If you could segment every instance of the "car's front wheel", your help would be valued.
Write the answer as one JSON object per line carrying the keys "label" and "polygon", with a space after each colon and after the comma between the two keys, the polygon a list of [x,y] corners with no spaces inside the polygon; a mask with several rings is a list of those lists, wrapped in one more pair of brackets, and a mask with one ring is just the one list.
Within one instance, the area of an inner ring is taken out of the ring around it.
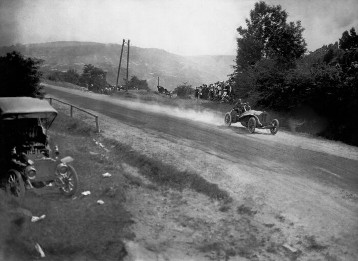
{"label": "car's front wheel", "polygon": [[255,131],[256,125],[256,121],[255,117],[251,117],[248,122],[248,126],[247,126],[249,133],[254,133]]}
{"label": "car's front wheel", "polygon": [[276,119],[274,119],[271,123],[272,127],[270,129],[271,134],[274,135],[278,132],[279,125],[279,121]]}
{"label": "car's front wheel", "polygon": [[60,190],[64,195],[69,197],[73,195],[77,192],[78,184],[78,176],[75,170],[71,165],[68,165],[67,164],[65,173],[62,173],[61,175],[60,184]]}
{"label": "car's front wheel", "polygon": [[232,120],[231,113],[229,112],[225,114],[224,121],[225,125],[229,127],[231,124]]}

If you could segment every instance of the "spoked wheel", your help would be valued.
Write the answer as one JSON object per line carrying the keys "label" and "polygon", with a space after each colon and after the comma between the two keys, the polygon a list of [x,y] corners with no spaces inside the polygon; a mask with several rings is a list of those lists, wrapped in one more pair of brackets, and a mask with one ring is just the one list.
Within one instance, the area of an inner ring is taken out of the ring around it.
{"label": "spoked wheel", "polygon": [[230,114],[229,112],[225,114],[225,116],[224,121],[226,126],[230,126],[232,121],[231,112]]}
{"label": "spoked wheel", "polygon": [[20,198],[24,197],[25,193],[25,187],[23,179],[21,175],[18,171],[14,170],[10,170],[8,173],[8,179],[6,183],[5,189],[7,194],[13,196]]}
{"label": "spoked wheel", "polygon": [[256,125],[256,121],[255,117],[251,117],[248,122],[248,126],[247,127],[250,134],[251,132],[251,134],[255,132]]}
{"label": "spoked wheel", "polygon": [[78,185],[78,177],[76,172],[74,168],[70,165],[66,165],[66,170],[62,170],[60,174],[59,172],[60,177],[59,179],[60,187],[60,191],[66,196],[70,196],[74,195],[77,191]]}
{"label": "spoked wheel", "polygon": [[276,119],[274,119],[271,123],[272,127],[270,129],[271,134],[274,135],[278,132],[279,125],[279,121]]}

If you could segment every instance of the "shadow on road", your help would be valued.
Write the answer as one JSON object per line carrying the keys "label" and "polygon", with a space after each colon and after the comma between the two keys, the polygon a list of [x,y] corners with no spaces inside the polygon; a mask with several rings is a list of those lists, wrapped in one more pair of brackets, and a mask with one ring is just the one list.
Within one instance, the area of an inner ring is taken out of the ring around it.
{"label": "shadow on road", "polygon": [[249,135],[272,135],[268,129],[255,129],[255,132],[252,134],[250,134],[248,130],[244,127],[238,126],[232,126],[228,127],[223,125],[222,126],[218,126],[219,129],[224,129],[222,130],[228,129],[238,134]]}

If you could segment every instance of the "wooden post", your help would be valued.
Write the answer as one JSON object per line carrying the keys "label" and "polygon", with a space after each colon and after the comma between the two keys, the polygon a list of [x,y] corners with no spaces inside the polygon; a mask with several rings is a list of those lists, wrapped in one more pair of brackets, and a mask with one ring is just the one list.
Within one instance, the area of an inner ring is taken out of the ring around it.
{"label": "wooden post", "polygon": [[129,61],[130,45],[130,41],[128,38],[127,46],[128,44],[127,59],[127,65],[126,80],[126,84],[127,82],[126,87],[126,91],[128,91],[128,84],[129,68]]}
{"label": "wooden post", "polygon": [[121,51],[120,57],[118,70],[116,83],[116,87],[118,87],[118,83],[120,72],[122,57],[123,51],[123,47],[125,43],[125,39],[123,39]]}
{"label": "wooden post", "polygon": [[73,106],[71,104],[70,109],[70,117],[73,117]]}
{"label": "wooden post", "polygon": [[98,118],[98,116],[95,116],[96,125],[96,129],[98,133],[100,132]]}
{"label": "wooden post", "polygon": [[52,104],[52,98],[49,98],[50,104],[51,106]]}

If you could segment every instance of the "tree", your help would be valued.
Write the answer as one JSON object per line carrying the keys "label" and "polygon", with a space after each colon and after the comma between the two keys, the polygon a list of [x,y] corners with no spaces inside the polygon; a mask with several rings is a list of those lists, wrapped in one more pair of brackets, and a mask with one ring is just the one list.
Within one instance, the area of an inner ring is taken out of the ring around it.
{"label": "tree", "polygon": [[87,86],[88,90],[96,92],[100,92],[100,91],[108,86],[108,84],[106,81],[106,72],[101,69],[96,67],[91,64],[86,64],[83,69],[83,72],[81,76],[80,81],[81,85],[83,85]]}
{"label": "tree", "polygon": [[337,60],[344,71],[344,72],[349,74],[356,73],[356,68],[358,65],[358,37],[355,31],[355,28],[351,28],[350,33],[350,35],[347,30],[343,32],[342,36],[339,40],[339,47],[342,53],[339,56]]}
{"label": "tree", "polygon": [[70,69],[66,71],[63,75],[63,79],[64,81],[78,85],[79,84],[80,76],[75,69]]}
{"label": "tree", "polygon": [[183,98],[189,98],[194,92],[194,90],[191,85],[186,84],[188,83],[183,83],[183,84],[178,86],[174,89],[173,93],[176,93],[178,97]]}
{"label": "tree", "polygon": [[358,48],[358,37],[356,33],[355,29],[354,27],[350,29],[350,34],[348,31],[344,31],[342,35],[342,38],[339,39],[339,45],[340,49],[347,51],[351,49]]}
{"label": "tree", "polygon": [[[255,4],[254,9],[250,11],[250,19],[246,19],[246,29],[241,26],[236,29],[240,36],[237,40],[237,50],[236,63],[232,77],[234,81],[234,91],[240,96],[245,98],[250,96],[251,103],[257,101],[263,98],[267,99],[274,96],[276,92],[275,87],[280,86],[285,71],[294,68],[298,59],[303,56],[306,50],[306,43],[302,36],[303,29],[300,22],[287,22],[288,13],[279,6],[271,6],[262,1]],[[277,78],[273,77],[274,74]]]}
{"label": "tree", "polygon": [[280,5],[274,6],[268,5],[262,1],[255,4],[255,8],[250,11],[250,20],[246,19],[247,28],[239,27],[237,30],[241,37],[237,39],[238,48],[236,62],[238,71],[244,69],[254,64],[258,61],[264,58],[269,59],[273,59],[281,64],[291,63],[304,54],[306,50],[306,43],[302,36],[303,29],[301,25],[300,21],[287,23],[287,19],[288,15],[286,11],[282,9]]}
{"label": "tree", "polygon": [[132,76],[132,77],[128,83],[127,83],[126,87],[129,89],[133,89],[146,90],[150,90],[150,89],[146,80],[139,80],[136,76]]}
{"label": "tree", "polygon": [[21,96],[38,97],[40,98],[44,96],[43,89],[40,85],[40,79],[42,75],[39,70],[41,60],[36,59],[32,58],[25,58],[18,52],[14,51],[5,55],[7,56],[0,57],[0,81],[1,85],[0,92],[0,97],[16,97]]}

